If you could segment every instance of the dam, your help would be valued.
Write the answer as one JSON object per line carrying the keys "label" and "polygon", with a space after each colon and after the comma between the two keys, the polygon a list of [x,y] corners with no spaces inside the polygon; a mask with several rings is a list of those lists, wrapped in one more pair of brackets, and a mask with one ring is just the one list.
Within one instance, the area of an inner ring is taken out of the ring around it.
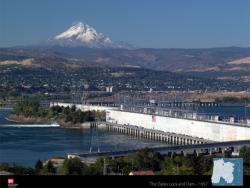
{"label": "dam", "polygon": [[[120,107],[101,106],[93,105],[85,105],[79,104],[75,107],[83,111],[94,110],[106,111],[106,123],[109,123],[113,125],[125,126],[129,127],[134,126],[147,130],[151,130],[151,132],[171,133],[180,135],[184,135],[178,138],[190,137],[195,138],[199,141],[201,138],[205,141],[218,142],[237,141],[244,140],[250,140],[250,120],[246,119],[243,121],[239,120],[237,121],[233,116],[226,120],[220,119],[219,115],[214,115],[200,114],[193,112],[182,111],[171,109],[154,108],[150,107],[140,106],[126,106],[120,105]],[[59,106],[69,107],[75,105],[70,103],[51,103],[50,106],[58,105]],[[159,134],[163,136],[165,134]]]}

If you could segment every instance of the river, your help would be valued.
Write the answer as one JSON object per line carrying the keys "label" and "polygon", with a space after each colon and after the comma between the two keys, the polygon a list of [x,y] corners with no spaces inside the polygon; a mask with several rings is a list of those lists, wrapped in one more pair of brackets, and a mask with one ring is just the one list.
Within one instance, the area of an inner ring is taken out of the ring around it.
{"label": "river", "polygon": [[[90,130],[86,129],[82,130],[78,129],[68,129],[57,127],[46,127],[49,125],[42,126],[35,125],[26,127],[21,124],[15,124],[4,119],[11,112],[2,110],[0,113],[0,163],[5,162],[19,164],[17,165],[33,166],[39,158],[41,160],[46,160],[52,157],[58,157],[56,156],[65,157],[69,153],[77,153],[88,152],[90,148],[91,135]],[[165,144],[155,142],[119,134],[113,132],[101,131],[99,130],[93,137],[92,152],[97,151],[99,142],[100,151],[122,150],[148,147],[151,146],[156,146],[167,145]]]}

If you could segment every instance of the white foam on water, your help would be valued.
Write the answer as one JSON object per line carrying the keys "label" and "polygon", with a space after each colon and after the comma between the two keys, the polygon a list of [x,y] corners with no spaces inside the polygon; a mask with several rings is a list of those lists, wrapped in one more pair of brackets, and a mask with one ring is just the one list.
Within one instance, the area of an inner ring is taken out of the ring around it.
{"label": "white foam on water", "polygon": [[61,125],[54,123],[52,124],[14,124],[0,125],[0,127],[9,127],[24,128],[30,128],[35,127],[33,128],[37,127],[39,128],[40,126],[40,128],[47,127],[58,127]]}

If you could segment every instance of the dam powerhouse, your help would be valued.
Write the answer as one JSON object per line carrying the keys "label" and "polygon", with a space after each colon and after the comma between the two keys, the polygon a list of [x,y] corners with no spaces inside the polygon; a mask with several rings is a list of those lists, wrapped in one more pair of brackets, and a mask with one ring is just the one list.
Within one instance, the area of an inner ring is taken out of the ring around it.
{"label": "dam powerhouse", "polygon": [[168,141],[171,137],[171,141],[180,144],[192,144],[212,142],[224,142],[231,141],[250,140],[250,119],[238,120],[236,121],[235,117],[230,117],[226,119],[223,119],[218,115],[203,114],[185,110],[170,108],[164,108],[148,106],[128,106],[124,105],[114,106],[102,106],[94,105],[76,104],[68,103],[52,102],[49,106],[57,106],[55,105],[66,107],[75,105],[77,109],[84,111],[94,110],[105,111],[106,115],[106,121],[99,124],[104,124],[109,128],[117,130],[119,132],[124,133],[129,131],[134,134],[146,138],[152,138],[153,136],[159,138],[158,140]]}

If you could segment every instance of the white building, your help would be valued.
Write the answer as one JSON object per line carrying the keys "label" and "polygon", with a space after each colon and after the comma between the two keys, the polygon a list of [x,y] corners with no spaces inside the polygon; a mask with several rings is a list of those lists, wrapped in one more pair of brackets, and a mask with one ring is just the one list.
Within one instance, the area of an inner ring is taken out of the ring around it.
{"label": "white building", "polygon": [[106,92],[111,93],[113,92],[113,86],[107,86],[106,88]]}

